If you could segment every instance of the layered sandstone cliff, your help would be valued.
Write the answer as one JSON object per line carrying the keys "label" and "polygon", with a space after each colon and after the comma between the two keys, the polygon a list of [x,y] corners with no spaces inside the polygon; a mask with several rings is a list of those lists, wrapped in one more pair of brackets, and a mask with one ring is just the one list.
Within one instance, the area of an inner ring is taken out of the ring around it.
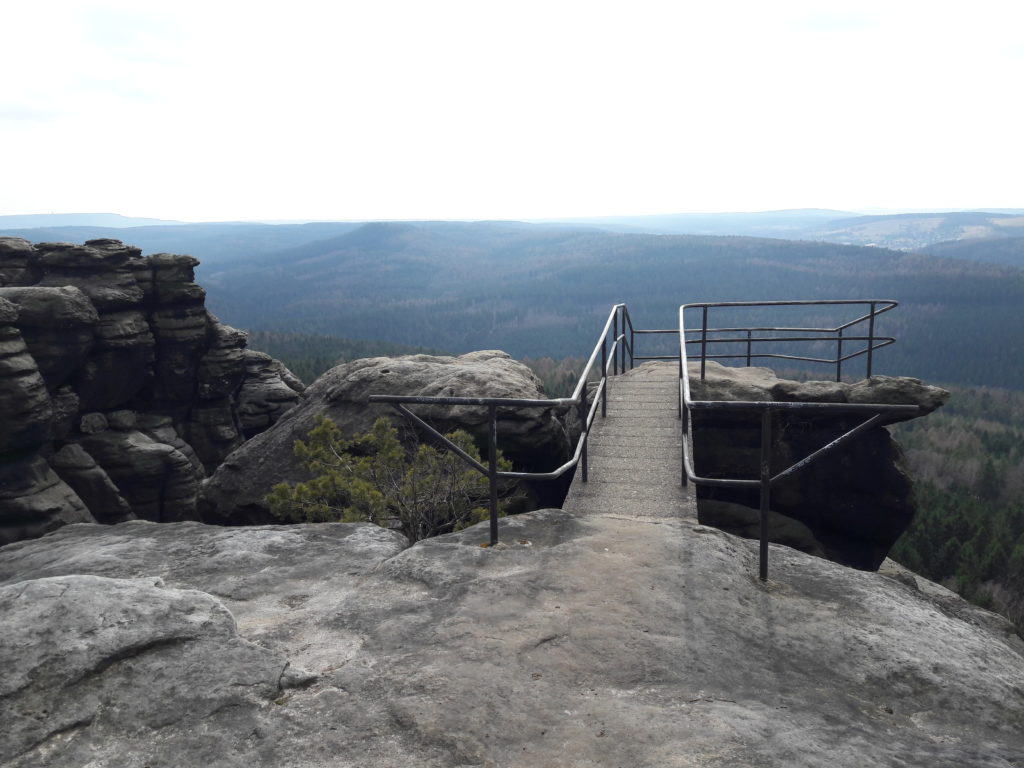
{"label": "layered sandstone cliff", "polygon": [[137,518],[155,521],[195,519],[200,481],[248,437],[266,428],[297,401],[303,385],[274,360],[246,348],[246,334],[222,324],[205,307],[205,291],[193,281],[196,258],[162,253],[143,258],[140,250],[108,238],[77,245],[62,243],[33,244],[18,238],[0,238],[0,425],[0,543],[36,536],[71,522],[115,522]]}

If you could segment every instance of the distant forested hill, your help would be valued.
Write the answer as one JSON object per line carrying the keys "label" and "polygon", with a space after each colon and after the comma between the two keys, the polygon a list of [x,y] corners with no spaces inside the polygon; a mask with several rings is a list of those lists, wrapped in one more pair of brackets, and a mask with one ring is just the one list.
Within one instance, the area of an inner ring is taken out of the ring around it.
{"label": "distant forested hill", "polygon": [[[611,303],[627,301],[638,327],[674,327],[678,304],[691,301],[829,298],[894,298],[903,306],[881,319],[879,331],[897,336],[900,343],[879,353],[878,370],[949,382],[1024,389],[1024,344],[1019,308],[1024,305],[1024,272],[1013,267],[1024,238],[1003,237],[930,246],[931,251],[965,256],[960,260],[874,248],[761,238],[614,233],[587,226],[499,222],[327,223],[299,224],[181,224],[124,228],[64,227],[0,231],[37,241],[116,237],[151,252],[191,253],[202,261],[196,276],[209,292],[209,306],[227,322],[247,329],[368,339],[454,352],[499,347],[520,358],[587,356]],[[847,224],[900,231],[900,227],[962,232],[964,227],[986,227],[1004,234],[1020,231],[1014,214],[969,213],[852,218]],[[823,220],[833,212],[775,212],[780,221]],[[751,213],[743,221],[765,223]]]}
{"label": "distant forested hill", "polygon": [[941,242],[922,248],[921,252],[944,257],[1009,265],[1024,269],[1024,236],[1019,237],[995,238],[976,238]]}
{"label": "distant forested hill", "polygon": [[965,239],[993,239],[1024,236],[1024,210],[930,212],[856,216],[838,211],[815,209],[798,209],[749,213],[681,214],[649,216],[614,216],[561,222],[565,224],[585,224],[611,231],[658,234],[733,235],[823,241],[854,245],[867,245],[905,250],[923,249],[937,242]]}
{"label": "distant forested hill", "polygon": [[959,212],[913,213],[854,217],[830,221],[823,226],[805,231],[801,237],[857,245],[872,245],[906,250],[925,249],[935,243],[969,238],[976,239],[995,239],[1020,236],[1024,230],[1024,217],[1019,213],[1007,213],[972,211]]}
{"label": "distant forested hill", "polygon": [[872,248],[754,238],[636,235],[498,223],[369,224],[342,235],[281,252],[199,268],[198,279],[208,289],[210,306],[227,322],[239,327],[377,339],[459,353],[480,348],[502,348],[517,357],[586,356],[612,303],[626,301],[638,327],[674,328],[680,302],[836,298],[894,298],[902,307],[880,319],[880,331],[898,337],[898,344],[879,353],[877,370],[943,381],[1024,389],[1024,338],[1019,311],[1024,304],[1024,270]]}
{"label": "distant forested hill", "polygon": [[310,384],[325,371],[343,362],[362,358],[383,356],[390,357],[411,354],[433,354],[435,350],[387,342],[349,339],[325,335],[258,330],[249,332],[248,348],[264,352],[281,361],[306,384]]}

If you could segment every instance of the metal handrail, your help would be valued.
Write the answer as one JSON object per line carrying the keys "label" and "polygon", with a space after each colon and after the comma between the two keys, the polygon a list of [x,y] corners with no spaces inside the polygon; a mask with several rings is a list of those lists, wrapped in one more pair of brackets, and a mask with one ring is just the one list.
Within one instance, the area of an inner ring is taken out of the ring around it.
{"label": "metal handrail", "polygon": [[[693,400],[691,396],[687,344],[700,344],[700,379],[705,380],[706,359],[716,358],[746,358],[747,364],[755,357],[771,357],[837,364],[836,381],[840,380],[842,361],[863,355],[867,355],[867,377],[871,376],[873,351],[893,343],[896,339],[874,335],[875,317],[896,307],[898,302],[887,300],[822,300],[817,301],[743,302],[698,303],[682,305],[679,310],[679,407],[682,435],[681,482],[718,487],[758,487],[760,491],[760,519],[759,578],[765,582],[768,574],[768,550],[767,527],[771,486],[846,443],[859,434],[883,422],[886,416],[919,413],[919,406],[912,405],[757,401],[731,401]],[[693,410],[761,412],[760,434],[759,478],[711,478],[699,476],[694,471],[691,416]],[[773,475],[771,469],[772,413],[776,411],[807,411],[831,413],[860,413],[867,416],[866,420],[787,468]],[[812,306],[818,305],[865,305],[871,307],[867,314],[833,328],[820,329],[763,327],[714,329],[708,327],[708,309],[721,307]],[[784,341],[821,341],[823,337],[800,338],[752,337],[752,331],[817,332],[836,334],[837,358],[827,359],[768,353],[751,354],[751,344]],[[747,342],[746,355],[708,355],[707,344],[730,341]],[[694,308],[703,310],[699,339],[687,339],[686,334],[699,330],[685,328],[685,311]],[[868,336],[843,336],[843,330],[866,320],[869,325]],[[844,356],[842,350],[843,341],[868,341],[865,348]],[[747,339],[708,339],[708,333],[747,332]]]}
{"label": "metal handrail", "polygon": [[[498,479],[552,480],[579,466],[583,483],[588,481],[587,444],[599,403],[603,417],[607,412],[608,377],[628,370],[639,360],[679,360],[679,413],[682,430],[681,484],[761,488],[760,578],[766,581],[768,560],[767,519],[771,485],[803,468],[890,416],[917,413],[920,409],[915,405],[753,401],[726,401],[692,400],[690,388],[687,345],[700,345],[700,379],[704,380],[707,359],[745,359],[748,366],[754,358],[790,359],[836,365],[836,380],[840,379],[842,362],[861,356],[867,356],[867,375],[871,375],[874,351],[895,342],[893,338],[874,334],[875,317],[898,306],[891,300],[824,300],[812,301],[720,302],[681,305],[678,329],[635,329],[625,303],[614,304],[571,397],[544,399],[370,395],[370,403],[388,403],[479,472],[488,477],[490,494],[490,544],[498,544]],[[502,471],[497,469],[498,407],[521,408],[577,407],[582,429],[571,459],[549,472]],[[761,452],[759,478],[709,478],[696,475],[693,460],[691,413],[695,411],[733,410],[761,413]],[[860,413],[868,416],[864,422],[785,469],[771,475],[771,413],[789,410],[834,413]],[[708,309],[724,307],[769,307],[819,305],[868,305],[868,313],[832,328],[782,327],[763,326],[714,328],[707,326]],[[420,404],[488,407],[489,447],[487,466],[476,460],[406,406]],[[753,344],[830,340],[830,336],[806,336],[811,333],[831,334],[838,347],[834,359],[753,351]],[[679,355],[642,356],[635,353],[635,336],[647,334],[678,334]],[[708,354],[709,343],[746,343],[745,354]],[[685,311],[696,308],[703,310],[700,330],[685,328]],[[600,378],[592,401],[588,402],[587,386],[600,354]],[[867,335],[844,335],[844,331],[866,320],[869,326]],[[843,354],[843,343],[868,342],[864,348]],[[800,333],[804,336],[753,336],[757,333]],[[744,338],[723,338],[708,334],[745,333]],[[699,331],[700,338],[686,338]]]}
{"label": "metal handrail", "polygon": [[[588,481],[587,441],[598,408],[601,404],[602,417],[606,415],[609,368],[615,374],[625,371],[627,355],[630,369],[634,364],[634,344],[635,332],[626,304],[620,303],[613,306],[597,342],[570,397],[546,399],[405,396],[399,395],[372,395],[368,397],[370,403],[388,403],[475,469],[488,477],[490,497],[490,545],[498,544],[498,479],[555,480],[578,465],[581,469],[581,481]],[[577,407],[582,429],[571,459],[552,471],[543,473],[504,471],[497,469],[497,411],[498,407],[539,408]],[[414,404],[479,406],[488,407],[489,439],[488,462],[486,466],[472,457],[418,415],[405,407]],[[599,355],[601,359],[600,378],[592,403],[587,402],[587,384]]]}
{"label": "metal handrail", "polygon": [[[712,302],[685,304],[680,307],[679,331],[681,343],[701,345],[701,377],[703,381],[706,359],[745,359],[748,367],[755,358],[786,359],[820,363],[830,363],[836,366],[836,382],[841,380],[843,362],[859,356],[867,356],[867,378],[872,375],[873,351],[895,343],[895,338],[875,335],[874,329],[876,317],[895,308],[899,303],[889,299],[869,300],[800,300],[745,302]],[[751,307],[792,307],[796,306],[865,306],[869,308],[867,313],[834,327],[813,328],[803,327],[773,327],[759,326],[714,328],[708,326],[709,309]],[[804,341],[828,341],[831,335],[836,344],[835,358],[821,358],[775,353],[753,353],[753,344]],[[707,345],[720,344],[746,343],[746,354],[728,354],[708,355]],[[702,317],[700,328],[686,329],[684,320],[686,309],[700,309]],[[789,337],[767,336],[754,337],[753,332],[816,333],[829,335],[815,337],[803,336]],[[865,321],[869,322],[866,336],[846,336],[845,330]],[[868,341],[867,346],[852,353],[843,355],[843,344],[855,341]],[[746,338],[728,338],[709,334],[746,332]],[[698,339],[686,339],[686,333],[694,334],[700,332]]]}

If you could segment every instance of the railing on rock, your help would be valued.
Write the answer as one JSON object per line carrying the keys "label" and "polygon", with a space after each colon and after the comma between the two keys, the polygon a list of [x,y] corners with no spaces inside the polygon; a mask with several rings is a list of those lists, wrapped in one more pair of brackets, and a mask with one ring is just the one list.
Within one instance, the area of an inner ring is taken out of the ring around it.
{"label": "railing on rock", "polygon": [[[681,473],[683,483],[724,487],[758,487],[760,495],[759,577],[767,581],[768,563],[768,515],[772,485],[838,448],[859,434],[883,422],[887,416],[918,413],[920,409],[917,405],[721,400],[693,400],[691,393],[687,345],[699,345],[699,366],[701,382],[706,379],[706,362],[710,359],[744,359],[748,367],[753,359],[772,358],[836,365],[836,382],[840,381],[843,362],[861,356],[866,356],[867,378],[872,377],[873,351],[894,342],[894,338],[875,336],[875,317],[898,306],[897,302],[889,300],[821,300],[817,301],[731,302],[685,304],[679,309],[679,410],[681,418],[683,453]],[[760,413],[759,474],[757,478],[714,478],[698,476],[694,470],[692,435],[692,411],[726,411]],[[774,474],[771,470],[772,413],[799,411],[835,414],[862,414],[866,420],[787,468]],[[821,328],[756,326],[711,328],[708,324],[709,309],[717,308],[843,306],[868,306],[867,313],[834,327]],[[830,358],[769,352],[754,352],[754,345],[822,341],[836,344],[836,357]],[[708,349],[712,344],[744,344],[743,352],[709,354]],[[686,329],[686,310],[701,310],[700,328]],[[844,332],[865,321],[868,325],[867,335],[849,335]],[[864,342],[865,346],[843,354],[844,343]]]}
{"label": "railing on rock", "polygon": [[[587,446],[588,436],[600,402],[602,416],[606,415],[609,368],[613,376],[624,371],[628,357],[630,368],[634,363],[633,346],[634,331],[626,304],[616,304],[612,309],[596,344],[571,396],[567,398],[538,399],[404,396],[396,395],[371,395],[368,400],[373,403],[387,403],[423,429],[433,438],[458,455],[473,468],[489,478],[490,545],[498,544],[498,480],[504,479],[555,480],[579,465],[583,482],[588,479]],[[497,412],[499,407],[512,408],[544,408],[576,407],[582,430],[572,457],[557,469],[546,473],[503,471],[497,468],[498,425]],[[444,405],[479,406],[488,408],[489,438],[488,462],[486,466],[469,455],[422,418],[408,409],[408,405]],[[588,403],[588,382],[598,359],[600,376],[592,402]]]}
{"label": "railing on rock", "polygon": [[[878,316],[897,307],[899,302],[891,300],[815,300],[809,301],[712,302],[686,304],[680,307],[680,338],[686,338],[686,334],[699,334],[698,338],[687,339],[686,344],[700,344],[701,378],[704,379],[706,359],[744,359],[748,368],[754,359],[764,358],[783,359],[836,365],[835,380],[841,382],[842,362],[861,356],[866,356],[866,378],[872,376],[874,351],[894,343],[895,338],[875,335],[875,321]],[[834,327],[783,327],[761,326],[708,328],[709,309],[742,308],[820,307],[862,306],[870,308],[866,313]],[[754,344],[775,344],[793,342],[835,342],[836,356],[831,358],[754,351]],[[715,344],[744,344],[744,352],[711,354],[707,352],[708,346]],[[684,322],[686,310],[701,309],[701,324],[699,328],[686,329]],[[847,335],[846,331],[866,321],[868,335]],[[843,355],[844,345],[853,342],[866,342],[865,346]],[[779,333],[800,334],[796,336],[754,335]]]}
{"label": "railing on rock", "polygon": [[[609,376],[623,373],[637,361],[656,360],[679,361],[678,411],[682,429],[681,484],[760,488],[760,579],[767,580],[768,548],[768,515],[771,485],[805,467],[889,417],[917,413],[919,406],[864,403],[693,400],[691,392],[687,345],[699,346],[700,379],[705,380],[707,360],[742,359],[748,367],[754,360],[768,358],[834,365],[836,382],[841,380],[843,362],[862,356],[866,358],[867,377],[872,376],[874,351],[895,342],[895,338],[875,335],[876,317],[897,307],[897,302],[889,300],[823,300],[815,301],[727,302],[687,304],[680,307],[678,329],[635,329],[625,304],[614,305],[572,395],[568,398],[536,399],[371,395],[371,403],[388,403],[490,480],[490,544],[498,544],[498,480],[504,479],[552,480],[579,466],[582,481],[588,481],[587,442],[600,403],[602,417],[606,415]],[[498,438],[498,408],[576,408],[582,429],[572,457],[557,469],[542,473],[499,470],[497,466]],[[760,413],[760,450],[758,478],[715,478],[699,476],[694,470],[692,435],[693,411],[734,411]],[[772,413],[783,411],[802,411],[833,414],[859,413],[867,417],[865,421],[782,471],[771,473]],[[833,306],[867,306],[867,312],[834,327],[769,326],[765,325],[709,327],[709,310],[724,308],[763,308]],[[406,406],[414,405],[480,406],[488,408],[489,446],[487,466],[470,456]],[[638,355],[634,348],[637,335],[671,334],[678,337],[679,353],[670,355]],[[768,344],[835,344],[835,357],[800,355],[774,351],[759,351]],[[701,310],[700,327],[687,329],[685,323],[687,310]],[[600,358],[599,377],[592,401],[588,399],[588,382]],[[718,344],[743,344],[741,353],[708,352]],[[867,333],[849,334],[850,329],[866,322]],[[862,343],[851,352],[848,345]]]}

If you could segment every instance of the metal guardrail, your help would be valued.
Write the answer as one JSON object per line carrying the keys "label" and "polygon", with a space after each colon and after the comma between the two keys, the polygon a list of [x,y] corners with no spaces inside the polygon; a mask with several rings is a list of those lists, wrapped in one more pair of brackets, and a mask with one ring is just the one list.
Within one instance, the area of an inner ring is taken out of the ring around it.
{"label": "metal guardrail", "polygon": [[[707,359],[744,358],[747,365],[756,358],[778,358],[836,365],[836,381],[840,380],[842,363],[858,356],[866,356],[867,376],[872,376],[873,351],[893,343],[894,338],[875,336],[875,317],[898,306],[891,300],[840,301],[729,302],[686,304],[679,309],[679,410],[681,418],[683,452],[681,478],[683,483],[724,487],[758,487],[760,492],[759,578],[764,581],[768,574],[768,515],[772,485],[838,448],[859,434],[884,421],[887,415],[911,414],[920,411],[917,405],[865,404],[804,402],[694,400],[691,395],[687,345],[700,344],[700,379],[705,380]],[[698,476],[694,470],[691,421],[693,411],[731,411],[760,413],[759,477],[755,478],[713,478]],[[866,420],[781,472],[771,473],[772,413],[784,411],[863,414]],[[759,327],[709,328],[708,313],[712,308],[822,306],[857,305],[870,307],[867,313],[833,328]],[[837,352],[834,358],[827,358],[753,351],[753,345],[783,342],[818,342],[835,340]],[[708,346],[714,344],[745,343],[745,352],[737,354],[708,354]],[[699,329],[687,329],[685,325],[686,310],[701,309],[701,325]],[[868,322],[867,335],[848,336],[843,332],[862,322]],[[866,341],[865,347],[843,355],[843,343]],[[775,333],[801,334],[797,336],[767,335]],[[699,338],[687,338],[687,334],[700,333]]]}
{"label": "metal guardrail", "polygon": [[[835,365],[836,381],[840,380],[844,361],[866,356],[867,376],[871,377],[874,351],[895,342],[895,338],[875,335],[875,317],[896,307],[898,302],[887,300],[823,300],[815,301],[720,302],[681,305],[678,329],[635,329],[625,303],[614,305],[572,394],[569,398],[536,399],[370,395],[369,402],[389,404],[490,480],[490,545],[498,544],[498,479],[554,480],[578,466],[584,483],[588,480],[587,441],[600,403],[602,416],[606,416],[609,375],[618,375],[639,360],[679,360],[679,413],[682,429],[681,484],[760,488],[760,579],[767,580],[768,550],[767,525],[771,485],[805,467],[891,416],[919,412],[919,406],[908,405],[803,402],[694,400],[691,395],[687,345],[699,345],[700,375],[703,381],[708,359],[743,359],[748,367],[754,359],[773,358]],[[582,428],[572,457],[560,467],[546,473],[503,471],[497,469],[498,435],[497,409],[502,408],[539,408],[576,407]],[[692,438],[692,411],[731,411],[761,412],[759,472],[758,478],[710,478],[697,475],[694,470]],[[771,471],[772,413],[780,411],[803,411],[823,413],[860,413],[867,417],[865,421],[774,476]],[[839,325],[825,328],[752,326],[715,328],[708,325],[709,310],[719,308],[824,306],[858,305],[868,307],[867,313]],[[458,405],[488,408],[489,446],[487,466],[470,456],[408,407],[412,405]],[[835,342],[836,353],[834,358],[755,351],[755,345]],[[650,334],[679,335],[679,355],[639,355],[635,353],[636,336]],[[743,343],[742,353],[708,353],[710,345]],[[600,376],[593,400],[588,402],[587,384],[600,357]],[[700,328],[685,328],[686,310],[701,309]],[[868,324],[867,335],[850,335],[845,332],[864,321]],[[850,352],[846,344],[865,341],[865,346]]]}
{"label": "metal guardrail", "polygon": [[[588,478],[587,445],[590,430],[600,403],[602,416],[606,416],[609,367],[613,376],[626,370],[627,357],[631,369],[634,363],[633,342],[635,333],[626,304],[615,304],[612,309],[596,344],[571,396],[567,398],[540,399],[400,396],[396,395],[370,395],[370,403],[387,403],[427,432],[433,438],[458,455],[473,468],[489,478],[490,545],[498,544],[498,479],[555,480],[578,465],[581,470],[581,478],[585,483]],[[556,469],[547,473],[503,471],[497,469],[498,437],[497,411],[499,407],[532,408],[576,407],[581,423],[581,432],[572,458]],[[480,406],[488,408],[489,438],[488,462],[486,466],[469,455],[422,418],[406,407],[415,404]],[[599,357],[600,359],[600,378],[592,403],[588,403],[587,383]]]}
{"label": "metal guardrail", "polygon": [[[687,333],[700,334],[698,338],[686,340],[688,344],[700,344],[701,378],[704,378],[706,359],[745,359],[747,367],[756,358],[770,358],[832,364],[836,366],[835,380],[840,382],[843,362],[861,356],[866,356],[866,378],[872,376],[874,351],[894,343],[895,338],[875,335],[875,317],[898,307],[898,302],[891,300],[815,300],[801,301],[721,302],[686,304],[680,308],[680,334],[683,339]],[[717,308],[821,306],[825,307],[856,306],[869,307],[867,313],[834,327],[771,327],[767,326],[708,328],[709,309]],[[822,342],[835,342],[837,354],[832,358],[826,358],[774,353],[755,353],[753,345],[761,343]],[[713,344],[738,344],[745,344],[745,351],[737,354],[707,354],[707,346]],[[701,328],[685,329],[683,321],[686,309],[701,309]],[[845,331],[865,321],[868,325],[867,335],[845,335]],[[843,355],[844,343],[868,342],[864,348]],[[754,336],[754,332],[763,333],[799,333],[804,335],[794,336]]]}

